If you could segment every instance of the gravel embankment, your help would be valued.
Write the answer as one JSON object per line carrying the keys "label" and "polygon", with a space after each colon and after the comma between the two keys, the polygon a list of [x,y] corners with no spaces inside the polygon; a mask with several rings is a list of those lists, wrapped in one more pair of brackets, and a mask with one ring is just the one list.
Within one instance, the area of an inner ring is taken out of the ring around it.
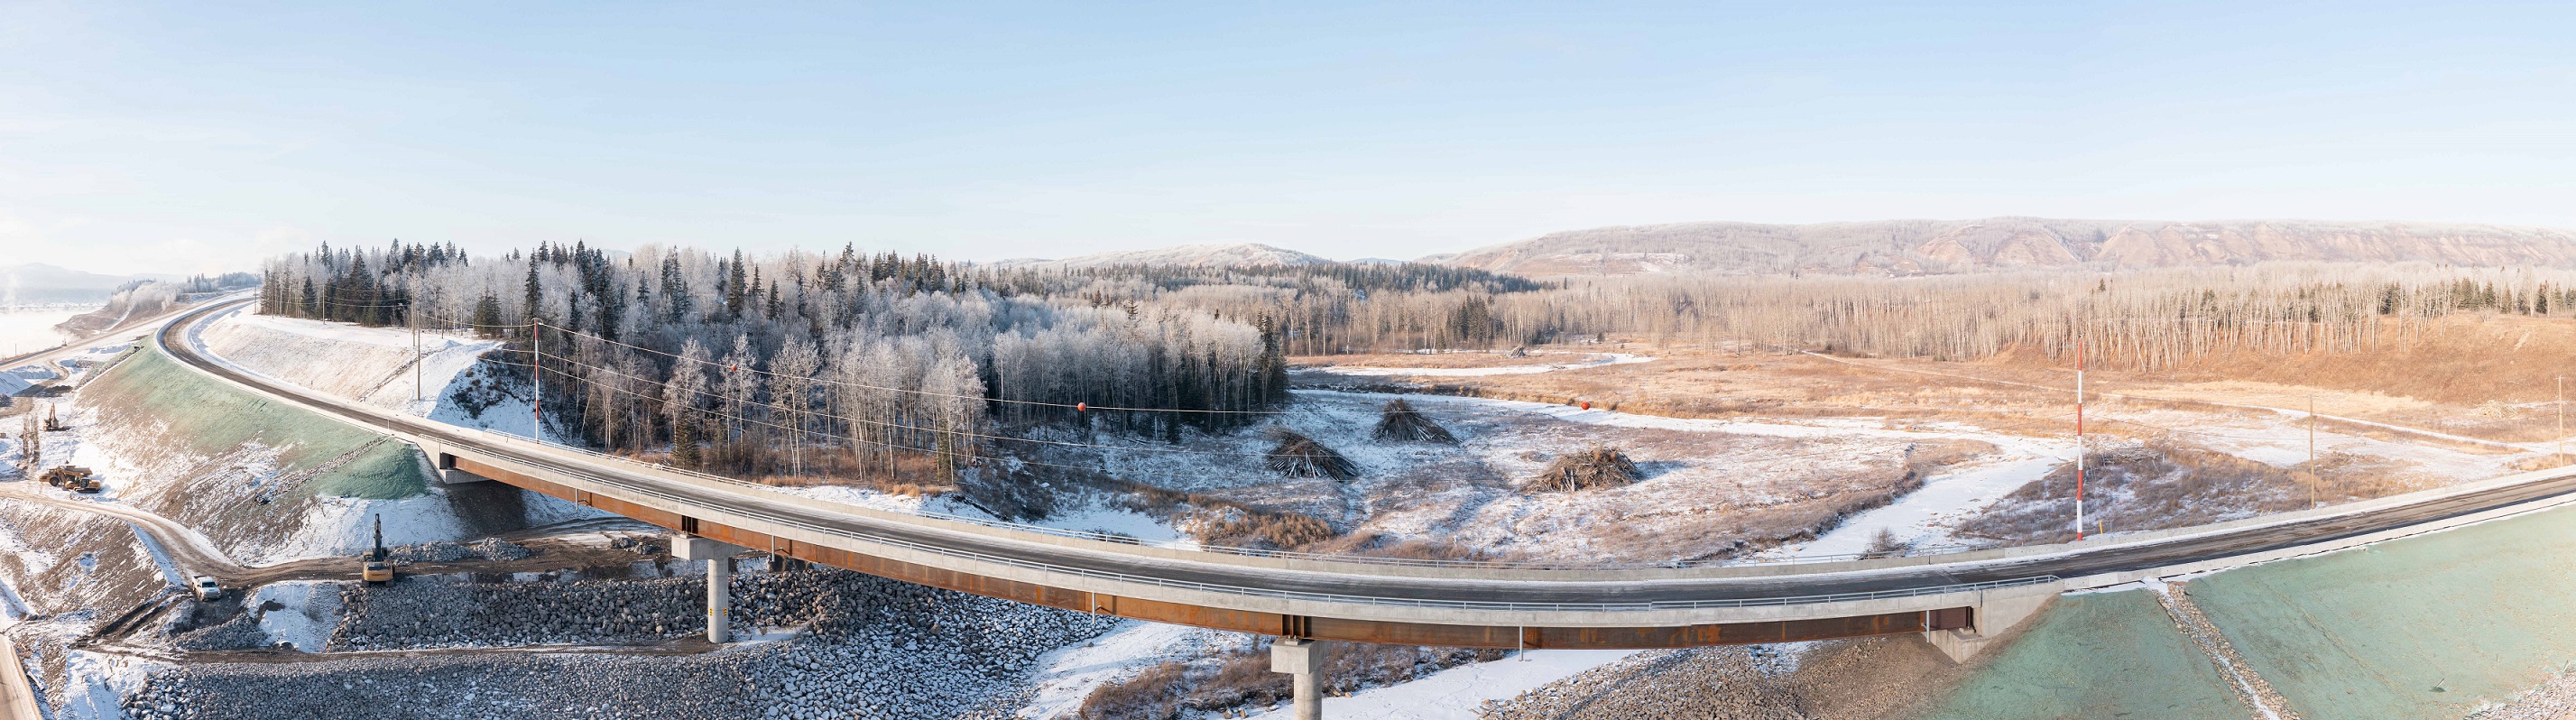
{"label": "gravel embankment", "polygon": [[1483,720],[1700,720],[1716,717],[1744,720],[1804,720],[1811,717],[1806,698],[1787,678],[1795,663],[1781,661],[1763,646],[1702,648],[1645,653],[1531,690],[1508,700],[1487,702],[1478,712]]}
{"label": "gravel embankment", "polygon": [[2576,717],[2576,672],[2554,675],[2546,682],[2516,695],[2508,703],[2485,707],[2467,716],[2467,720],[2566,720]]}
{"label": "gravel embankment", "polygon": [[[1022,691],[1037,656],[1104,632],[1112,619],[944,591],[832,569],[741,575],[735,587],[737,628],[769,621],[811,622],[800,637],[695,655],[493,651],[460,653],[370,654],[352,659],[300,662],[195,664],[161,672],[125,701],[127,715],[142,720],[314,717],[423,718],[786,718],[1007,716],[1005,700]],[[332,644],[365,636],[371,647],[459,646],[636,637],[658,623],[666,637],[701,632],[703,579],[491,584],[428,582],[423,578],[372,591],[352,590],[351,614]]]}

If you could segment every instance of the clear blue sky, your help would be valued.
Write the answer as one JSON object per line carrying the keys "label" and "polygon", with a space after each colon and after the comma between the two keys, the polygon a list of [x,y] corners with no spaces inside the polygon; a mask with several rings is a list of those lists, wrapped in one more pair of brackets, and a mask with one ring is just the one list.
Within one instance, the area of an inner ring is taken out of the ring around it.
{"label": "clear blue sky", "polygon": [[132,3],[0,1],[0,248],[11,258],[108,271],[217,269],[318,242],[453,241],[478,250],[578,239],[620,248],[655,242],[755,249],[858,244],[984,260],[1241,239],[1338,257],[1415,257],[1580,227],[1720,219],[1789,222],[2010,214],[2089,217],[2401,219],[2576,226],[2576,13],[2564,5],[1904,3],[1452,4],[861,4]]}

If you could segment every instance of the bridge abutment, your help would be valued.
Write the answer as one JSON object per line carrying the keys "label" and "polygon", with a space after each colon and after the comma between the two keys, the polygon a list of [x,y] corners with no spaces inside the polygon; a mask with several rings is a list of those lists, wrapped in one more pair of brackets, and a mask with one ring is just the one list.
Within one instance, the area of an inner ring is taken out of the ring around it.
{"label": "bridge abutment", "polygon": [[1971,626],[1963,629],[1933,630],[1922,633],[1926,640],[1956,663],[1963,663],[1973,658],[2008,631],[2034,616],[2059,595],[2059,587],[2055,582],[2033,586],[1982,591],[1978,602],[1971,606]]}
{"label": "bridge abutment", "polygon": [[672,543],[673,556],[686,560],[707,560],[708,585],[707,592],[707,640],[719,644],[729,642],[729,599],[730,559],[736,554],[746,552],[746,548],[686,534],[675,534]]}
{"label": "bridge abutment", "polygon": [[1322,716],[1320,678],[1329,643],[1311,639],[1281,637],[1272,644],[1272,672],[1291,674],[1293,687],[1293,720],[1320,720]]}

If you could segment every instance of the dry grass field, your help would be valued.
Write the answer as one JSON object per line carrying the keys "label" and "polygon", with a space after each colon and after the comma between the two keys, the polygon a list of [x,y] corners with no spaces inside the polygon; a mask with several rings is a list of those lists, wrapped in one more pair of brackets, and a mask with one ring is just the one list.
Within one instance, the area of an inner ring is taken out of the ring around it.
{"label": "dry grass field", "polygon": [[[2224,352],[2158,372],[2093,370],[2087,374],[2088,428],[2100,460],[2093,515],[2115,532],[2189,525],[2412,491],[2559,464],[2549,454],[2556,433],[2555,370],[2576,361],[2576,321],[2460,313],[2389,337],[2372,353],[2263,354],[2250,351]],[[1749,344],[1659,345],[1613,335],[1606,342],[1530,348],[1524,358],[1498,353],[1396,354],[1295,358],[1300,385],[1516,400],[1666,417],[1801,423],[1871,422],[1883,429],[2003,435],[2067,445],[2060,465],[1999,498],[1977,498],[1983,505],[1948,527],[1962,542],[1998,544],[2057,541],[2072,533],[2057,517],[2070,514],[2074,375],[2071,358],[2024,350],[1959,362],[1829,356]],[[1505,521],[1475,522],[1472,514],[1423,527],[1400,519],[1424,509],[1380,499],[1376,528],[1438,531],[1489,542]],[[1385,368],[1489,368],[1561,363],[1578,353],[1632,355],[1653,360],[1524,373],[1387,375]],[[1692,546],[1720,538],[1630,537],[1623,529],[1595,528],[1577,533],[1589,545]],[[1651,433],[1623,432],[1590,438],[1654,447]],[[1796,454],[1820,439],[1780,440],[1772,455]],[[1594,490],[1596,504],[1650,488]],[[1735,527],[1753,530],[1755,508],[1738,506]],[[1844,515],[1890,502],[1873,500],[1839,504]],[[1880,481],[1877,490],[1902,495],[1913,486]],[[1729,464],[1763,465],[1748,456],[1721,452]],[[1991,445],[1966,464],[1993,460]],[[1840,521],[1802,518],[1823,530]]]}

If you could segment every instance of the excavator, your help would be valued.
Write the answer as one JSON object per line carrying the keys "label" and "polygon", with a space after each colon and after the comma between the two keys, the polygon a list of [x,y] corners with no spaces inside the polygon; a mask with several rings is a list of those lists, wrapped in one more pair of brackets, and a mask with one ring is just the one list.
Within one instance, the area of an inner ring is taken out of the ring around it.
{"label": "excavator", "polygon": [[381,515],[374,515],[374,545],[372,549],[361,555],[362,566],[361,580],[369,584],[379,584],[391,582],[394,578],[394,572],[389,561],[389,551],[383,544]]}

